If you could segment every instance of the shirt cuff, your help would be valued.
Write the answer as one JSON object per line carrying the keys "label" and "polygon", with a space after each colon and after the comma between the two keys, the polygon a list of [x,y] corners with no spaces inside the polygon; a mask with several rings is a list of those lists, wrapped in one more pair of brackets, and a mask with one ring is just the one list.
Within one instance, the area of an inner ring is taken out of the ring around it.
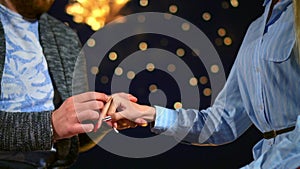
{"label": "shirt cuff", "polygon": [[154,106],[156,110],[156,114],[154,126],[152,126],[151,131],[157,134],[159,134],[166,131],[170,128],[177,122],[178,112],[174,110],[165,108],[163,107],[158,106]]}

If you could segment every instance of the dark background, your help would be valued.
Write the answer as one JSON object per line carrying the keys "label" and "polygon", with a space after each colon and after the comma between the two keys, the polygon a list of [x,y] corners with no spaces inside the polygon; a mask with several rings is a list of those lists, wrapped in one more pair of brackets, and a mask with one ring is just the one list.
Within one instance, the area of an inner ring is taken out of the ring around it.
{"label": "dark background", "polygon": [[[138,0],[131,0],[120,13],[125,15],[140,12],[168,12],[170,4],[174,4],[178,6],[178,11],[175,15],[179,16],[194,24],[205,33],[215,47],[221,59],[227,77],[234,61],[240,45],[248,27],[251,22],[262,14],[263,10],[263,0],[239,1],[239,7],[232,7],[229,0],[149,0],[149,5],[145,7],[140,6]],[[216,147],[203,147],[179,144],[170,150],[158,156],[146,158],[127,158],[118,156],[108,152],[97,146],[87,152],[81,153],[77,162],[70,168],[75,169],[87,168],[86,169],[102,168],[107,169],[111,168],[113,169],[126,168],[130,169],[143,168],[171,168],[175,169],[188,168],[239,168],[251,162],[252,160],[252,147],[260,138],[258,130],[253,126],[247,130],[247,132],[234,142],[224,145]],[[154,71],[150,74],[146,71],[138,73],[131,83],[130,92],[138,97],[141,104],[149,104],[147,88],[147,85],[151,83],[157,83],[168,97],[168,102],[167,107],[172,108],[174,101],[180,99],[177,89],[171,78],[159,71]],[[160,35],[152,35],[147,34],[129,38],[112,47],[125,57],[129,54],[137,50],[138,43],[142,41],[147,41],[149,47],[161,48],[174,52],[179,46],[185,49],[187,54],[191,53],[190,49],[180,42],[168,37],[163,37]],[[64,0],[57,0],[49,12],[51,15],[66,23],[77,32],[83,45],[94,32],[87,25],[74,23],[71,16],[65,13],[65,7],[68,1]],[[125,130],[121,133],[134,137],[147,137],[153,135],[149,132],[149,128],[138,128],[131,130]],[[210,86],[209,82],[203,85],[198,85],[201,101],[199,109],[206,108],[210,105],[211,98],[202,94],[202,90]],[[190,60],[186,60],[187,64],[192,68],[197,68],[198,73],[195,73],[195,77],[208,76],[206,71],[202,64]],[[226,35],[232,39],[232,44],[228,46],[221,43],[216,43],[218,40],[222,42],[223,38],[218,35],[217,30],[222,27],[226,30]],[[109,83],[103,85],[99,81],[101,74],[95,79],[96,90],[110,94]],[[107,67],[107,70],[113,70],[117,65],[107,60],[103,60],[100,66]],[[162,38],[166,38],[169,42],[167,47],[159,45],[157,41]],[[210,21],[204,21],[201,15],[205,12],[209,12],[212,17]],[[164,78],[164,81],[156,80]]]}

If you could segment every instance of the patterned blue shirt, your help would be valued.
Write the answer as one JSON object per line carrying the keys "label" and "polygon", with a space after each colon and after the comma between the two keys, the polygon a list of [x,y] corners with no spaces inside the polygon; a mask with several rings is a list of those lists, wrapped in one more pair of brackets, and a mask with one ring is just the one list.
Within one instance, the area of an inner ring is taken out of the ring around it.
{"label": "patterned blue shirt", "polygon": [[272,139],[262,139],[253,149],[254,161],[244,168],[278,168],[278,166],[288,165],[286,160],[294,158],[290,163],[296,166],[296,162],[300,162],[300,135],[299,131],[300,123],[300,64],[297,64],[295,48],[294,16],[293,9],[292,0],[281,0],[274,7],[270,18],[267,22],[267,19],[271,4],[270,0],[264,1],[265,11],[263,15],[253,22],[248,29],[241,46],[235,62],[225,85],[212,106],[204,110],[184,109],[172,110],[156,106],[156,113],[155,126],[152,128],[153,132],[171,135],[179,139],[183,135],[187,134],[184,140],[191,143],[210,144],[215,144],[219,145],[234,141],[248,129],[252,123],[262,132],[266,132],[272,130],[277,130],[297,125],[294,131],[280,135]]}
{"label": "patterned blue shirt", "polygon": [[38,21],[28,21],[23,19],[21,15],[11,11],[2,5],[0,5],[0,18],[4,28],[6,43],[6,52],[4,69],[1,84],[0,109],[1,111],[12,112],[37,112],[53,110],[54,108],[53,102],[54,92],[47,65],[41,46],[39,42],[38,25]]}

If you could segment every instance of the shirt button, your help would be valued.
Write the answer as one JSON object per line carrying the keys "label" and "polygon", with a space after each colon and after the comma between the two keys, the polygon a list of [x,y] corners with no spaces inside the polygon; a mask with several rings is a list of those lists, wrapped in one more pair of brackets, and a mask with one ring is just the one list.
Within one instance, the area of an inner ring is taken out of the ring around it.
{"label": "shirt button", "polygon": [[255,70],[257,71],[255,72],[260,72],[260,70],[257,66]]}

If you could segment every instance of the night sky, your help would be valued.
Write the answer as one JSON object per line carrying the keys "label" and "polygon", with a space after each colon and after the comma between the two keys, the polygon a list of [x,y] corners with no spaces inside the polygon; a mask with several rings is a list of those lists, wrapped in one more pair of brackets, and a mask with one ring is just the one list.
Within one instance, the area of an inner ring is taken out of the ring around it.
{"label": "night sky", "polygon": [[[227,77],[247,29],[250,23],[262,14],[263,10],[263,0],[240,1],[238,6],[234,7],[230,4],[230,0],[149,0],[148,6],[143,7],[139,5],[139,0],[132,0],[120,11],[123,15],[141,12],[169,12],[169,5],[175,5],[179,8],[175,15],[185,19],[195,25],[204,32],[216,49],[221,59]],[[179,144],[170,150],[160,155],[147,158],[131,158],[121,157],[111,153],[97,146],[90,150],[81,154],[71,169],[97,169],[101,168],[106,169],[118,169],[124,168],[128,169],[149,168],[175,169],[188,168],[230,168],[230,169],[242,167],[252,161],[252,148],[260,138],[258,130],[252,126],[238,139],[232,143],[215,147],[204,147]],[[148,88],[150,84],[157,84],[161,90],[163,90],[167,96],[167,107],[172,109],[175,102],[181,99],[177,92],[178,88],[173,79],[164,72],[158,70],[150,73],[147,71],[139,72],[132,81],[129,88],[129,92],[137,96],[141,104],[150,104],[148,97],[149,93]],[[140,42],[147,42],[149,48],[161,48],[175,53],[179,47],[185,50],[186,55],[192,54],[191,50],[183,43],[162,35],[148,34],[144,34],[125,39],[114,46],[111,51],[118,51],[124,58],[133,52],[139,50],[137,47]],[[80,39],[83,45],[93,35],[94,31],[87,25],[74,23],[71,16],[65,13],[65,7],[68,1],[64,0],[56,0],[49,13],[56,18],[66,23],[77,32]],[[99,69],[104,70],[99,73],[96,78],[89,79],[96,85],[96,91],[103,92],[110,94],[110,77],[113,74],[118,62],[113,62],[108,59],[103,59],[103,62],[99,65]],[[203,83],[198,83],[198,87],[201,98],[199,109],[210,107],[211,97],[207,92],[210,87],[210,81]],[[207,77],[208,73],[201,62],[199,63],[185,56],[185,61],[194,72],[196,78]],[[153,134],[149,132],[149,127],[121,131],[121,133],[132,137],[147,137]],[[211,14],[211,19],[207,20],[202,19],[205,12]],[[221,27],[226,31],[226,35],[222,36],[217,32]],[[231,38],[232,43],[226,45],[224,40],[227,37]],[[168,46],[161,45],[161,39],[168,40]],[[109,78],[105,81],[101,80],[104,76]]]}

